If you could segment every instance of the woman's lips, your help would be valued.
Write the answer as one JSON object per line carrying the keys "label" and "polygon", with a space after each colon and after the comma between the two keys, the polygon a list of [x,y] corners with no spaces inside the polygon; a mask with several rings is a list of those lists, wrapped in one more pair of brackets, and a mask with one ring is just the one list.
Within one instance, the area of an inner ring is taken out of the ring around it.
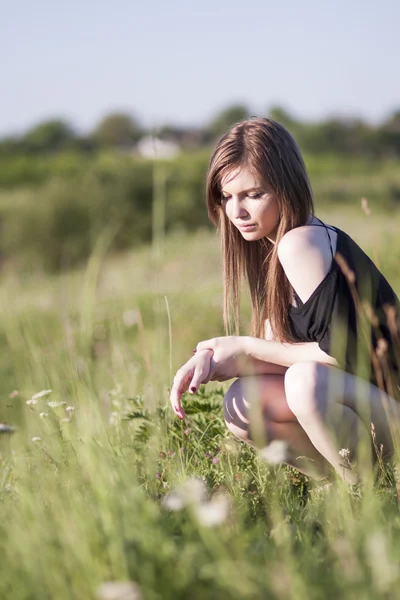
{"label": "woman's lips", "polygon": [[240,230],[246,231],[251,230],[257,226],[254,224],[247,224],[245,225],[240,225],[238,226]]}

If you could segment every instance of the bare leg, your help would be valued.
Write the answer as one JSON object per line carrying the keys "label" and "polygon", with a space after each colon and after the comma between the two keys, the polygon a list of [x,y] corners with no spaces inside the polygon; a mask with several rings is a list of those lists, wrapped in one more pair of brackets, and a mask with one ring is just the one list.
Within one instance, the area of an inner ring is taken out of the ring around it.
{"label": "bare leg", "polygon": [[312,478],[319,479],[328,476],[333,469],[311,442],[308,436],[287,404],[285,392],[283,375],[260,375],[251,377],[244,377],[235,381],[229,389],[224,400],[224,412],[225,420],[230,431],[240,439],[252,445],[257,445],[249,425],[251,405],[254,400],[258,401],[262,416],[263,439],[257,446],[264,446],[274,440],[282,440],[288,444],[288,456],[285,462]]}
{"label": "bare leg", "polygon": [[295,363],[285,373],[285,388],[288,405],[314,446],[337,471],[345,482],[352,483],[358,481],[358,477],[348,466],[338,452],[342,449],[350,450],[349,461],[357,461],[357,471],[361,474],[364,469],[368,470],[376,460],[376,455],[372,449],[371,422],[374,426],[378,450],[382,444],[384,457],[388,458],[393,454],[395,447],[400,441],[400,406],[395,400],[368,382],[333,367],[310,361]]}

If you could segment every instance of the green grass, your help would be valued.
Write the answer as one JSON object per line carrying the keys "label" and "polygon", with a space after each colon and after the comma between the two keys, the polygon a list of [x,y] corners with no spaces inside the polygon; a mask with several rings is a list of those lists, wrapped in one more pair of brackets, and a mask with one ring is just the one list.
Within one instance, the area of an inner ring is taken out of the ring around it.
{"label": "green grass", "polygon": [[[39,600],[95,598],[98,586],[105,581],[137,581],[144,599],[374,598],[397,598],[400,581],[400,486],[391,470],[379,475],[377,484],[367,481],[362,489],[348,488],[339,479],[327,490],[287,467],[272,467],[229,434],[222,419],[222,397],[228,384],[209,383],[196,397],[184,400],[188,417],[183,424],[175,420],[167,398],[172,374],[189,357],[196,342],[222,333],[219,244],[216,235],[201,231],[191,236],[181,234],[167,240],[163,254],[155,258],[149,248],[111,257],[101,243],[85,269],[50,277],[39,274],[18,276],[10,266],[3,276],[1,291],[1,421],[16,426],[15,434],[0,436],[1,557],[0,598]],[[400,290],[398,227],[399,214],[366,216],[340,208],[318,215],[349,232],[377,261],[396,290]],[[217,527],[202,526],[194,505],[176,513],[162,508],[165,496],[189,477],[199,477],[206,483],[209,496],[221,492],[229,498],[229,516]],[[243,334],[249,322],[249,306],[245,293],[243,300]],[[27,404],[36,392],[52,389],[52,393]],[[63,403],[53,407],[48,402]]]}

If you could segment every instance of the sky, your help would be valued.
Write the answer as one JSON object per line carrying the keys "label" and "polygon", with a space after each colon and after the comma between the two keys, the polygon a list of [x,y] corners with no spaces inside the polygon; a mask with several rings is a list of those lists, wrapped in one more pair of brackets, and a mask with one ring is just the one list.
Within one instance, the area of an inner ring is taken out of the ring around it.
{"label": "sky", "polygon": [[129,112],[147,127],[165,124],[201,126],[225,108],[236,103],[246,103],[253,115],[267,115],[270,107],[280,105],[300,120],[313,121],[331,116],[360,117],[377,124],[400,108],[400,43],[399,39],[400,5],[399,0],[291,0],[200,0],[72,0],[57,2],[46,0],[13,0],[2,5],[0,27],[0,47],[2,83],[0,94],[0,136],[22,133],[39,122],[52,118],[64,118],[80,132],[89,132],[105,114],[115,111]]}

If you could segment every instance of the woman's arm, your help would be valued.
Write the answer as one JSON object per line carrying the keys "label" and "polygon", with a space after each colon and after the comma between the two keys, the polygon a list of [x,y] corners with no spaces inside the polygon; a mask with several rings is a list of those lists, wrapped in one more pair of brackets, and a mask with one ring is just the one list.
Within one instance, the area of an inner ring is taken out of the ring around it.
{"label": "woman's arm", "polygon": [[211,381],[226,381],[233,378],[255,375],[276,374],[285,374],[287,367],[262,360],[244,354],[239,356],[222,356],[222,353],[215,349],[211,358],[209,375],[207,379],[204,383]]}
{"label": "woman's arm", "polygon": [[251,368],[255,369],[252,374],[282,373],[282,367],[286,368],[297,362],[306,361],[314,361],[335,366],[339,366],[337,361],[320,349],[317,342],[295,343],[283,343],[247,336],[226,336],[200,342],[197,346],[197,350],[209,349],[213,351],[213,360],[216,364],[215,375],[218,375],[218,364],[225,365],[231,363],[229,371],[233,377],[250,374]]}
{"label": "woman's arm", "polygon": [[244,336],[242,341],[244,354],[258,360],[270,362],[288,367],[297,362],[308,361],[312,361],[319,362],[335,366],[338,366],[336,359],[325,353],[319,346],[317,342],[293,343],[282,343],[273,341],[269,341],[258,338],[248,336]]}
{"label": "woman's arm", "polygon": [[[225,381],[232,378],[252,375],[273,374],[284,374],[288,368],[286,367],[255,358],[249,355],[235,358],[236,360],[229,354],[222,352],[223,356],[218,352],[211,357],[211,365],[209,375],[206,382],[211,381]],[[269,320],[266,318],[265,323],[264,332],[265,340],[274,341],[274,338]]]}

